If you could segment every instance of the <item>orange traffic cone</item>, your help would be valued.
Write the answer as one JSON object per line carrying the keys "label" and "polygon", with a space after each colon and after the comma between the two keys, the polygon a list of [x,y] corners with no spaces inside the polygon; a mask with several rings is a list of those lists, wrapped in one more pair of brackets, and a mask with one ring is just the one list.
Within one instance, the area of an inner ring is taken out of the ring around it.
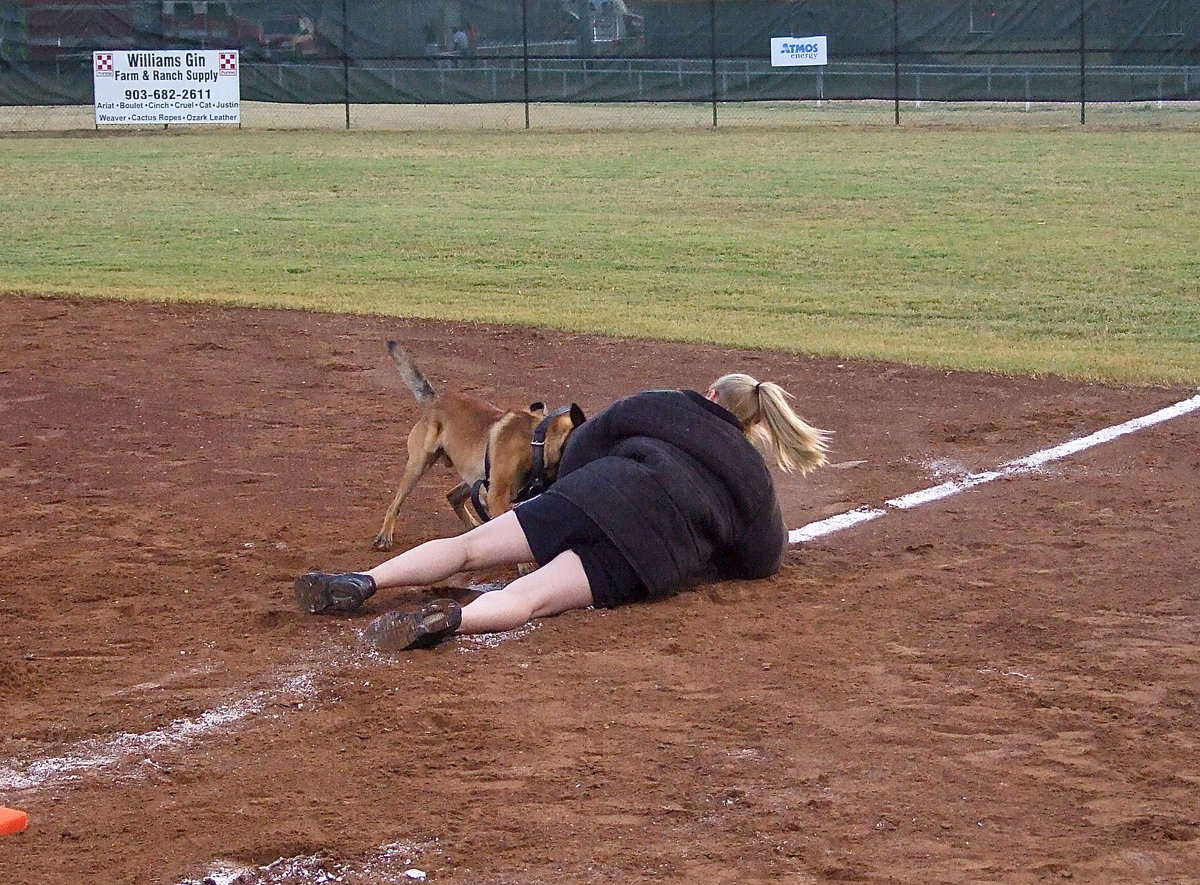
{"label": "orange traffic cone", "polygon": [[27,828],[28,822],[28,817],[25,812],[3,806],[0,806],[0,835],[6,835],[18,833],[23,831]]}

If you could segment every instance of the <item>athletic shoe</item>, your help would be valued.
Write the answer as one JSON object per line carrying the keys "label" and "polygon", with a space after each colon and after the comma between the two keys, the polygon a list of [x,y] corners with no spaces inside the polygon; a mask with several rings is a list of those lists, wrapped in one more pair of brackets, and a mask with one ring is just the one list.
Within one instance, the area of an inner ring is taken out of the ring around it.
{"label": "athletic shoe", "polygon": [[330,574],[318,572],[311,572],[295,579],[294,590],[297,606],[300,611],[308,613],[333,612],[352,612],[359,608],[365,600],[376,593],[376,583],[369,575],[357,573]]}
{"label": "athletic shoe", "polygon": [[421,648],[432,648],[457,630],[462,620],[462,610],[458,603],[448,599],[441,599],[430,603],[413,612],[391,612],[373,620],[363,633],[363,640],[380,651],[400,651]]}

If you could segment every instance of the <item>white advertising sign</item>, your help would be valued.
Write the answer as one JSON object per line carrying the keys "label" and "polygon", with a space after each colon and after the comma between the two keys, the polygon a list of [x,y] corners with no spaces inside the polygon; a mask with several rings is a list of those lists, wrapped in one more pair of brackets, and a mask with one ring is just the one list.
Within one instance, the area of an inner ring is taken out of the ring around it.
{"label": "white advertising sign", "polygon": [[240,123],[240,87],[239,54],[237,50],[163,50],[159,51],[113,50],[92,53],[96,124],[154,124],[187,125]]}
{"label": "white advertising sign", "polygon": [[827,36],[810,36],[808,37],[771,37],[771,65],[776,66],[827,65]]}

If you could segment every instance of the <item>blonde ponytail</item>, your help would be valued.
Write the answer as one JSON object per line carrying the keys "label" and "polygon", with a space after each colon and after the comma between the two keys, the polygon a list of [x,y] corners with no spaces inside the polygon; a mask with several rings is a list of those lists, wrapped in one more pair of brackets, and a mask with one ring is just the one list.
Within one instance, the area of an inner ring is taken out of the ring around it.
{"label": "blonde ponytail", "polygon": [[788,402],[792,395],[775,382],[760,382],[745,373],[726,374],[712,383],[710,390],[717,403],[729,410],[741,423],[748,438],[762,450],[768,452],[782,471],[805,474],[826,463],[830,432],[812,427],[797,415]]}

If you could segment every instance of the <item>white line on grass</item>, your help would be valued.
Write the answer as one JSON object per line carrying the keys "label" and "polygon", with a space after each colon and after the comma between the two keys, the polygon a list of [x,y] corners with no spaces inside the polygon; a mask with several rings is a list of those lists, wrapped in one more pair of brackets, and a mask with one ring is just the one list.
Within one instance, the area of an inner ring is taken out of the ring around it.
{"label": "white line on grass", "polygon": [[1048,463],[1062,459],[1123,436],[1183,416],[1200,409],[1200,394],[1144,416],[1127,421],[1005,463],[995,470],[969,474],[954,480],[888,500],[883,508],[865,506],[792,530],[789,534],[789,543],[796,544],[821,538],[850,527],[885,516],[895,510],[907,510],[955,495],[966,490],[1002,478],[1034,471]]}

